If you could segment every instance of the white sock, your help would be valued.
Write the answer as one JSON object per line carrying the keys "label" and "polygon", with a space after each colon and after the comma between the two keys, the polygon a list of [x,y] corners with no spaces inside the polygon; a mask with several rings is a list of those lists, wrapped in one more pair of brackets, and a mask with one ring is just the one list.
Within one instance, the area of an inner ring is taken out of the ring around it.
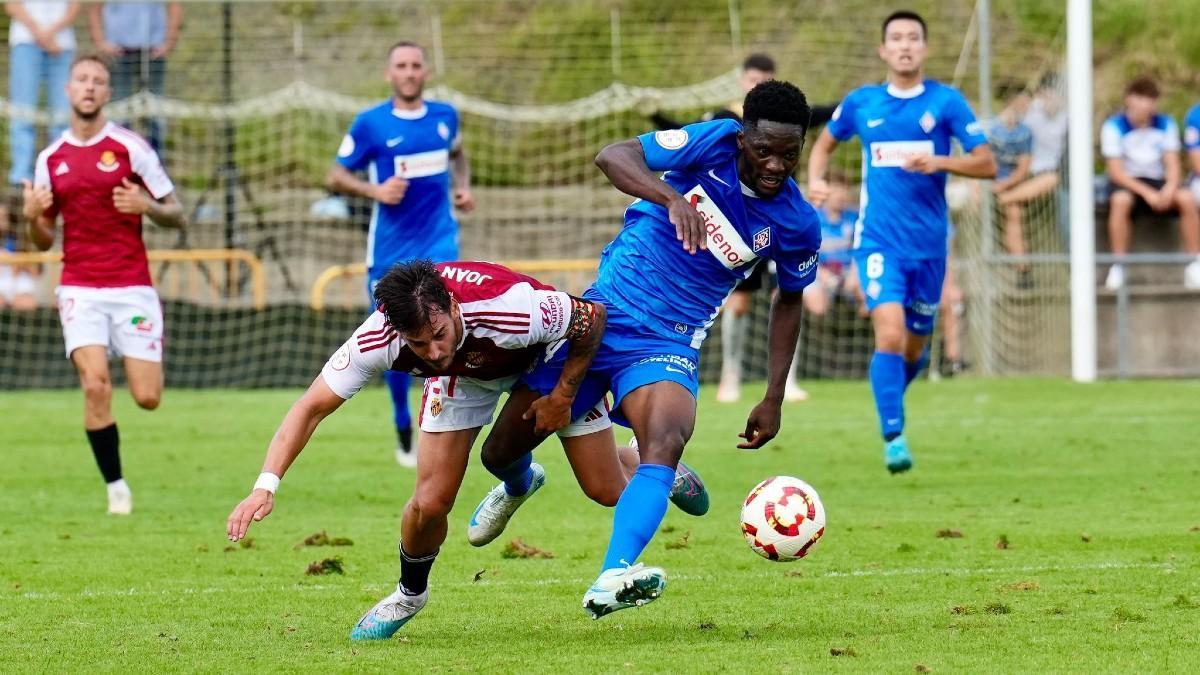
{"label": "white sock", "polygon": [[130,488],[123,478],[106,484],[110,494],[117,491],[131,492]]}
{"label": "white sock", "polygon": [[738,316],[732,312],[727,312],[722,318],[722,368],[735,374],[740,379],[745,348],[746,337],[748,326],[748,315]]}

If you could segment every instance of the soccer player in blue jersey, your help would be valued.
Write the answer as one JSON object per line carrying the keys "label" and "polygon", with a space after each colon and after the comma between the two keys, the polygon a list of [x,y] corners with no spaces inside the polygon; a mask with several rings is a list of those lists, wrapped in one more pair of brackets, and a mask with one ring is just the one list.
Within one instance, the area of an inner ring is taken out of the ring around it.
{"label": "soccer player in blue jersey", "polygon": [[[390,99],[358,114],[338,149],[337,160],[327,176],[327,186],[334,191],[366,197],[374,202],[369,228],[366,258],[369,295],[382,276],[396,264],[422,258],[440,262],[458,260],[458,227],[450,206],[469,212],[475,205],[470,188],[469,166],[460,135],[458,112],[451,105],[422,98],[427,74],[424,50],[412,42],[398,42],[389,49],[386,77],[394,92]],[[409,374],[390,370],[384,374],[392,397],[398,441],[396,462],[409,467],[416,466],[408,402]],[[367,170],[368,180],[361,180],[352,172]]]}
{"label": "soccer player in blue jersey", "polygon": [[[664,570],[636,563],[664,516],[677,465],[695,425],[699,350],[725,298],[763,257],[776,262],[780,292],[772,301],[768,346],[768,383],[765,398],[750,411],[739,448],[758,449],[779,432],[786,379],[799,332],[803,289],[815,279],[820,241],[820,221],[791,177],[799,161],[810,113],[804,94],[787,82],[772,80],[759,84],[746,95],[743,121],[716,120],[648,134],[605,147],[595,161],[616,188],[639,199],[626,209],[624,228],[603,252],[597,281],[583,296],[607,306],[607,330],[577,400],[599,400],[607,390],[613,393],[612,419],[632,427],[639,444],[641,463],[617,502],[612,535],[600,576],[583,597],[584,609],[594,618],[651,601],[660,595],[667,581]],[[529,451],[517,434],[508,433],[496,444],[483,448],[484,461],[500,467]],[[549,392],[563,350],[524,378],[534,391]]]}
{"label": "soccer player in blue jersey", "polygon": [[[947,173],[977,178],[991,178],[997,169],[979,124],[960,91],[924,76],[922,66],[927,50],[925,21],[916,13],[898,10],[884,19],[879,56],[888,65],[888,82],[866,86],[849,93],[814,145],[810,156],[808,197],[819,206],[830,191],[825,177],[831,153],[838,143],[857,135],[863,145],[862,186],[859,220],[856,227],[854,259],[875,330],[875,352],[870,365],[870,379],[885,442],[885,464],[892,473],[907,471],[913,464],[905,436],[903,398],[906,388],[928,361],[927,341],[932,330],[946,272],[948,219],[945,191]],[[966,155],[951,156],[951,139],[958,141]]]}

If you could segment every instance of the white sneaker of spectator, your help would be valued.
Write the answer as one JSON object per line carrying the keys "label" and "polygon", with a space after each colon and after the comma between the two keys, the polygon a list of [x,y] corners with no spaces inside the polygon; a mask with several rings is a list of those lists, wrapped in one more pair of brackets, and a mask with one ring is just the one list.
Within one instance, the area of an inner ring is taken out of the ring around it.
{"label": "white sneaker of spectator", "polygon": [[1115,291],[1123,287],[1126,283],[1124,266],[1121,264],[1113,264],[1110,268],[1105,281],[1105,287],[1109,290]]}
{"label": "white sneaker of spectator", "polygon": [[1184,287],[1188,290],[1200,290],[1200,258],[1198,258],[1186,266],[1184,272]]}

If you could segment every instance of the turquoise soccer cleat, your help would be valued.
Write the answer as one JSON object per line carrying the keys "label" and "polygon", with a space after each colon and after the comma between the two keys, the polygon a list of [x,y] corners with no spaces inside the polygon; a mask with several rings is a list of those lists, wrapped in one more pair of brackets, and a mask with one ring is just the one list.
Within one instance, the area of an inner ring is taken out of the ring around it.
{"label": "turquoise soccer cleat", "polygon": [[504,530],[509,520],[516,510],[545,483],[545,471],[540,464],[532,463],[530,467],[533,473],[531,485],[525,494],[515,497],[508,494],[503,482],[493,488],[478,505],[469,522],[467,536],[469,543],[477,547],[486,545],[499,536]]}
{"label": "turquoise soccer cleat", "polygon": [[911,469],[913,465],[913,461],[905,437],[901,435],[886,443],[884,451],[886,467],[891,474],[903,473]]}
{"label": "turquoise soccer cleat", "polygon": [[404,594],[398,586],[396,591],[380,601],[361,618],[350,634],[350,639],[356,641],[388,640],[424,607],[428,599],[428,590],[416,596]]}
{"label": "turquoise soccer cleat", "polygon": [[639,607],[660,597],[666,586],[666,575],[663,569],[656,567],[647,567],[639,563],[625,568],[616,568],[604,571],[587,591],[583,599],[583,607],[592,619],[597,619],[619,610],[632,607]]}

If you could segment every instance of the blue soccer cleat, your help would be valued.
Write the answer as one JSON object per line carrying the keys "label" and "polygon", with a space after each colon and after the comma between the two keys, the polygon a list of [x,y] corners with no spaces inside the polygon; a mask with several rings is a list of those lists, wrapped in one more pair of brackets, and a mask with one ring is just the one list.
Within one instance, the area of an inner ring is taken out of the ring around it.
{"label": "blue soccer cleat", "polygon": [[592,619],[597,619],[619,610],[632,607],[639,607],[660,597],[666,585],[666,575],[662,568],[645,566],[640,563],[629,567],[609,569],[603,572],[588,590],[583,599],[583,607]]}
{"label": "blue soccer cleat", "polygon": [[389,639],[424,607],[428,599],[428,590],[418,595],[406,595],[397,585],[397,590],[380,601],[361,618],[350,634],[350,639],[356,641],[383,640]]}
{"label": "blue soccer cleat", "polygon": [[884,451],[885,453],[885,463],[888,470],[891,474],[903,473],[911,469],[913,465],[913,460],[908,448],[907,442],[904,436],[901,435],[886,443]]}
{"label": "blue soccer cleat", "polygon": [[477,547],[487,545],[501,534],[515,511],[545,483],[545,471],[539,463],[532,463],[530,467],[533,474],[531,485],[524,495],[512,496],[507,493],[504,483],[500,483],[489,492],[477,507],[468,524],[468,542]]}

